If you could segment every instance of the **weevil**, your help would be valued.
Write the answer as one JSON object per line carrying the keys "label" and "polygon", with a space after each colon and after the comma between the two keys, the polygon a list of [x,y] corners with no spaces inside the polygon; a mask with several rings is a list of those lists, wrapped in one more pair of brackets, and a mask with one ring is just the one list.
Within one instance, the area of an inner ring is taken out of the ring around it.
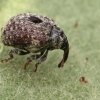
{"label": "weevil", "polygon": [[22,13],[24,14],[19,14],[11,18],[1,30],[1,38],[4,45],[9,46],[11,46],[15,49],[12,49],[9,53],[9,58],[0,61],[3,62],[7,62],[13,58],[13,54],[24,55],[31,53],[33,53],[33,55],[32,55],[27,58],[27,61],[24,66],[25,71],[29,63],[33,60],[38,59],[37,63],[35,65],[35,71],[37,71],[37,68],[39,64],[46,60],[48,53],[48,51],[56,49],[60,49],[64,51],[63,57],[61,61],[58,65],[59,68],[64,66],[64,64],[68,57],[69,51],[69,44],[67,38],[62,29],[58,27],[54,20],[45,16],[33,14],[31,13]]}

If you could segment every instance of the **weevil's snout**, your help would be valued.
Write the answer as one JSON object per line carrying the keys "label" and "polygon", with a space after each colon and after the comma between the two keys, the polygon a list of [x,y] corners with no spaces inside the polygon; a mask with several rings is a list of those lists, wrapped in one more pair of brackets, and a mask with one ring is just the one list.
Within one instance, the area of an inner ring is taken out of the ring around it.
{"label": "weevil's snout", "polygon": [[59,63],[58,67],[63,67],[65,62],[66,62],[67,58],[68,58],[69,50],[69,46],[67,38],[63,31],[64,30],[62,30],[58,27],[57,26],[53,26],[51,33],[51,47],[53,47],[53,49],[60,49],[64,51],[63,57],[61,62]]}
{"label": "weevil's snout", "polygon": [[67,38],[64,39],[66,40],[64,40],[62,45],[60,49],[62,49],[64,52],[62,60],[59,64],[58,67],[63,67],[64,65],[64,64],[68,58],[69,52],[69,44],[67,40]]}

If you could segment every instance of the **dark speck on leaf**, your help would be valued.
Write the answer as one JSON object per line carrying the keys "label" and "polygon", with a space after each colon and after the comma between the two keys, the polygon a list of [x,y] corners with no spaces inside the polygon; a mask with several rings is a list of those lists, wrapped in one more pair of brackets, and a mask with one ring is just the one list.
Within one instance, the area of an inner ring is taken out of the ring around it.
{"label": "dark speck on leaf", "polygon": [[74,27],[77,28],[78,26],[78,22],[75,22]]}
{"label": "dark speck on leaf", "polygon": [[78,80],[82,83],[88,83],[88,81],[84,78],[86,77],[82,77]]}

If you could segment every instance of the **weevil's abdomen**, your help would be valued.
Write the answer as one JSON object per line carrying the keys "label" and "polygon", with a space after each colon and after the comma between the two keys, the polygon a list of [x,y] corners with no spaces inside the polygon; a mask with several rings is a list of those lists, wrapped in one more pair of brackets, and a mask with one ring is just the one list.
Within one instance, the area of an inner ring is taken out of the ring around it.
{"label": "weevil's abdomen", "polygon": [[38,51],[43,48],[48,46],[49,35],[51,30],[52,25],[54,25],[55,24],[53,20],[46,17],[35,15],[28,13],[24,14],[22,14],[12,17],[2,29],[2,37],[1,35],[3,43],[8,46],[12,46],[20,49],[24,49],[30,51],[30,52],[34,52]]}

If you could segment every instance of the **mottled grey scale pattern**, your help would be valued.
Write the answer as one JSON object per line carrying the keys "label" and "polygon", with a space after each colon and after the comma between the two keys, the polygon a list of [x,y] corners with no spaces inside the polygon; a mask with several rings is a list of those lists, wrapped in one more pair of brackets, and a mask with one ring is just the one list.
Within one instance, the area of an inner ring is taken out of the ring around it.
{"label": "mottled grey scale pattern", "polygon": [[[3,42],[6,46],[7,45],[20,48],[20,49],[24,49],[23,48],[33,52],[38,51],[38,47],[39,49],[42,48],[41,45],[44,47],[45,46],[49,45],[48,44],[48,42],[47,42],[49,38],[48,35],[49,37],[50,30],[51,28],[50,27],[55,24],[53,20],[46,17],[41,16],[37,15],[35,15],[28,13],[24,13],[26,14],[20,14],[11,18],[3,29],[3,31],[1,32],[3,32],[2,36]],[[34,16],[42,20],[42,23],[35,23],[30,20],[31,17],[35,17]]]}

